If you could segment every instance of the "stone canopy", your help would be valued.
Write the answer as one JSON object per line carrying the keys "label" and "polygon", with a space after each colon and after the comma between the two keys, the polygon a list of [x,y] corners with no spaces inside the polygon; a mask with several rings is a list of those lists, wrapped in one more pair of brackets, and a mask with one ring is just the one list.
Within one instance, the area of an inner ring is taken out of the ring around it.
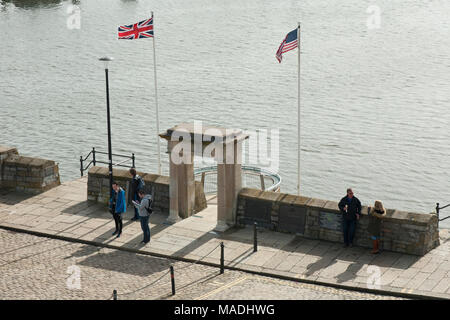
{"label": "stone canopy", "polygon": [[198,123],[182,123],[166,130],[167,131],[159,135],[168,141],[168,151],[170,163],[170,209],[169,222],[176,222],[180,217],[185,218],[190,216],[194,213],[195,195],[194,156],[213,157],[217,162],[217,200],[218,206],[217,231],[223,231],[236,223],[235,214],[238,194],[242,187],[241,177],[242,149],[242,142],[249,137],[242,130],[209,126],[204,126]]}

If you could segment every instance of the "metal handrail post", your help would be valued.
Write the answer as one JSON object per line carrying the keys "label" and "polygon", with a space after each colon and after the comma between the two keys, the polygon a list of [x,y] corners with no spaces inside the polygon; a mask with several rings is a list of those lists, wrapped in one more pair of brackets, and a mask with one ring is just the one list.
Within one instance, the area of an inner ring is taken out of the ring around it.
{"label": "metal handrail post", "polygon": [[172,293],[172,295],[175,295],[176,293],[175,285],[174,270],[173,266],[170,266],[171,283]]}
{"label": "metal handrail post", "polygon": [[254,247],[253,252],[257,252],[257,222],[254,222]]}
{"label": "metal handrail post", "polygon": [[95,151],[95,147],[92,148],[93,161],[93,165],[96,166],[96,162]]}
{"label": "metal handrail post", "polygon": [[223,274],[224,272],[224,244],[222,241],[220,245],[221,250],[220,261],[220,274]]}
{"label": "metal handrail post", "polygon": [[439,203],[436,203],[436,212],[437,218],[438,228],[439,230],[440,213],[440,210]]}

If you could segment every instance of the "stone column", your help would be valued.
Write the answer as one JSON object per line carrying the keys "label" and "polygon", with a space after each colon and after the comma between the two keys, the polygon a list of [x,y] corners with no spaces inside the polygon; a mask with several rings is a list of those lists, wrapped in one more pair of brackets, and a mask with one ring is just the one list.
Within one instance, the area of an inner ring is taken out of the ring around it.
{"label": "stone column", "polygon": [[180,157],[184,159],[184,163],[177,164],[173,163],[171,155],[172,149],[180,142],[176,141],[169,141],[168,143],[170,170],[170,183],[169,187],[170,199],[170,214],[167,220],[168,223],[174,223],[180,220],[180,218],[186,218],[190,216],[194,213],[195,203],[195,189],[194,166],[193,161],[194,157],[192,153],[186,155],[180,154]]}
{"label": "stone column", "polygon": [[218,163],[217,168],[217,225],[215,230],[222,232],[228,229],[227,219],[226,204],[226,196],[225,192],[226,188],[226,173],[225,164]]}
{"label": "stone column", "polygon": [[242,142],[235,140],[224,145],[224,163],[218,164],[217,179],[218,183],[217,184],[218,188],[217,193],[218,206],[217,223],[215,230],[222,232],[236,224],[236,213],[237,197],[242,185],[241,175],[242,151]]}
{"label": "stone column", "polygon": [[178,185],[178,169],[179,165],[177,165],[171,161],[171,151],[176,142],[172,141],[168,141],[169,165],[170,176],[169,193],[170,201],[169,216],[167,220],[168,223],[175,223],[180,220],[179,214],[178,201],[178,194],[179,190]]}
{"label": "stone column", "polygon": [[190,158],[190,163],[185,163],[178,165],[178,214],[182,219],[187,218],[194,213],[195,201],[195,182],[194,173],[193,156],[191,153]]}

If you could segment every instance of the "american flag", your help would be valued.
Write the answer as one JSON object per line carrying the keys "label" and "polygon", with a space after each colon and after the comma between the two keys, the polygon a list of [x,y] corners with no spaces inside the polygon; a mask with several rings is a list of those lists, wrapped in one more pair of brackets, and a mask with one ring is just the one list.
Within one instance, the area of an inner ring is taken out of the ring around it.
{"label": "american flag", "polygon": [[118,26],[118,39],[132,39],[149,38],[153,38],[153,17],[149,19],[141,21],[137,23],[130,25]]}
{"label": "american flag", "polygon": [[276,53],[276,57],[279,63],[281,63],[282,59],[282,54],[298,47],[297,35],[298,29],[296,29],[288,33],[280,45]]}

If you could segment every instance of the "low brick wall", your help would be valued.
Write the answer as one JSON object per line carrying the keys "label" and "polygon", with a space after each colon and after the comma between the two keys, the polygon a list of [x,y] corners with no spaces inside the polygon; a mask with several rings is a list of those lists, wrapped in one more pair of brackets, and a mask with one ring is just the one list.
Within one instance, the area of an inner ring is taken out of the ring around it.
{"label": "low brick wall", "polygon": [[22,192],[31,193],[38,193],[46,191],[56,186],[60,185],[60,179],[58,165],[53,161],[39,158],[20,156],[15,148],[0,146],[0,165],[1,169],[0,187],[4,189],[10,189]]}
{"label": "low brick wall", "polygon": [[[170,203],[169,194],[169,177],[165,176],[141,172],[136,172],[141,176],[145,183],[144,189],[146,193],[152,193],[154,196],[154,202],[153,207],[155,212],[159,212],[169,214],[169,207]],[[107,204],[109,200],[110,191],[109,182],[109,173],[108,168],[95,166],[88,171],[88,200],[100,202]],[[114,179],[125,191],[129,203],[131,203],[131,194],[128,192],[130,188],[131,178],[128,170],[118,169],[113,169],[113,175]],[[196,195],[195,208],[196,212],[203,210],[206,206],[206,198],[204,194],[202,185],[200,183],[196,183]]]}
{"label": "low brick wall", "polygon": [[[296,233],[308,238],[325,240],[337,242],[343,242],[342,227],[342,216],[338,208],[338,202],[305,197],[282,193],[266,192],[255,189],[245,188],[239,193],[237,211],[237,224],[242,226],[256,222],[261,227],[276,231]],[[381,237],[381,244],[383,249],[398,252],[419,255],[423,255],[439,245],[439,234],[437,218],[435,214],[423,214],[406,212],[387,208],[387,213],[383,221]],[[356,246],[371,247],[370,235],[367,230],[368,222],[368,206],[363,206],[362,215],[357,224],[354,242]]]}

